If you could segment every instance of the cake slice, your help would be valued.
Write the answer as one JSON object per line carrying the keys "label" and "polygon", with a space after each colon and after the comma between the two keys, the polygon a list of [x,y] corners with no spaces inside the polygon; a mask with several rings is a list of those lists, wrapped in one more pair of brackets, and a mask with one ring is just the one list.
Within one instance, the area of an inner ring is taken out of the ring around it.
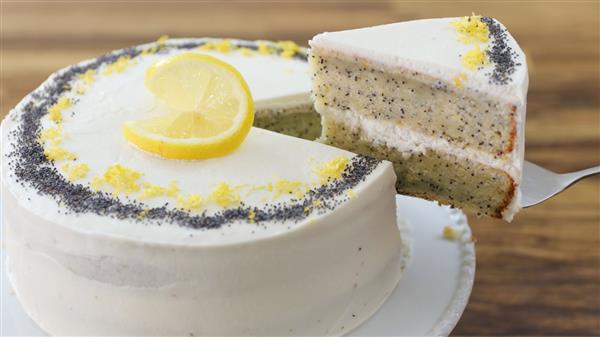
{"label": "cake slice", "polygon": [[510,221],[519,208],[519,193],[524,147],[524,128],[528,74],[524,53],[503,25],[494,19],[474,15],[470,17],[420,20],[316,35],[310,42],[311,54],[309,61],[312,72],[315,107],[322,117],[322,141],[351,151],[393,161],[398,178],[396,186],[399,193],[423,197]]}

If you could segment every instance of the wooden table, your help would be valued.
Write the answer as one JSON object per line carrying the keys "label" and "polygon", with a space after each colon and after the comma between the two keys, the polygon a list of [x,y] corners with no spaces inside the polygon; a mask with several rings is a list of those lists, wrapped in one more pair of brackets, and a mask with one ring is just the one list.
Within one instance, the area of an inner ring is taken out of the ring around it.
{"label": "wooden table", "polygon": [[[3,2],[1,10],[1,67],[0,110],[3,116],[23,97],[55,70],[81,60],[99,55],[111,50],[153,40],[164,33],[174,37],[193,36],[236,37],[250,39],[291,39],[303,44],[316,33],[420,18],[467,15],[473,12],[496,17],[508,27],[528,55],[530,78],[526,139],[528,159],[560,172],[569,171],[600,164],[600,135],[599,2],[537,2],[463,3],[448,5],[441,3],[386,2],[345,4],[340,2],[317,3],[251,2],[220,3],[166,2],[62,2]],[[600,335],[600,179],[596,177],[579,183],[563,194],[539,206],[522,211],[512,223],[469,217],[477,241],[477,275],[471,300],[454,334],[461,335]]]}

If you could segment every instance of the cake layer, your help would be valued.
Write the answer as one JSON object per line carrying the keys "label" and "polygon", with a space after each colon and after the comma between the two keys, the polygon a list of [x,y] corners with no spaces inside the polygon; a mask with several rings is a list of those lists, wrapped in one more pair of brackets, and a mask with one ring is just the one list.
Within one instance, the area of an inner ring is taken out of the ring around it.
{"label": "cake layer", "polygon": [[311,51],[310,62],[315,72],[313,87],[315,102],[319,111],[328,106],[345,111],[353,111],[367,117],[399,124],[423,135],[445,140],[452,146],[470,148],[489,153],[501,158],[510,156],[516,141],[516,106],[510,103],[502,103],[482,94],[458,88],[453,84],[403,68],[394,68],[373,65],[371,60],[341,54],[315,48]]}
{"label": "cake layer", "polygon": [[351,151],[391,161],[393,165],[397,176],[396,187],[399,193],[438,201],[442,203],[476,210],[480,214],[500,218],[504,217],[506,210],[510,208],[516,193],[514,179],[505,171],[495,167],[454,154],[408,143],[395,142],[396,147],[384,142],[374,141],[361,126],[349,124],[329,117],[326,113],[323,117],[323,132],[322,139],[325,143]]}
{"label": "cake layer", "polygon": [[296,137],[312,140],[316,139],[320,136],[321,132],[320,115],[314,110],[313,103],[296,108],[265,110],[255,116],[254,126],[276,132]]}
{"label": "cake layer", "polygon": [[[164,42],[121,50],[59,71],[23,100],[2,122],[2,202],[11,282],[25,310],[49,335],[341,335],[367,319],[393,290],[402,273],[404,252],[396,221],[393,165],[314,142],[253,128],[239,148],[227,156],[197,161],[167,160],[139,150],[124,139],[120,127],[127,120],[139,120],[169,113],[168,108],[144,87],[144,74],[150,64],[182,52],[208,52],[202,47],[209,39]],[[273,62],[281,55],[269,55]],[[251,68],[255,74],[267,72]],[[267,90],[262,98],[270,101]]]}

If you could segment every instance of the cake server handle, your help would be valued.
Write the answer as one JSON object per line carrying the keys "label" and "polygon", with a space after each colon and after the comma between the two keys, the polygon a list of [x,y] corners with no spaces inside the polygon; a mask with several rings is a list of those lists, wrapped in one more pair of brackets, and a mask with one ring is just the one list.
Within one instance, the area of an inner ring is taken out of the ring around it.
{"label": "cake server handle", "polygon": [[576,182],[586,177],[600,173],[600,166],[597,166],[570,173],[559,174],[527,161],[524,161],[522,182],[521,189],[522,194],[521,203],[521,207],[525,208],[533,206],[546,200],[563,191]]}

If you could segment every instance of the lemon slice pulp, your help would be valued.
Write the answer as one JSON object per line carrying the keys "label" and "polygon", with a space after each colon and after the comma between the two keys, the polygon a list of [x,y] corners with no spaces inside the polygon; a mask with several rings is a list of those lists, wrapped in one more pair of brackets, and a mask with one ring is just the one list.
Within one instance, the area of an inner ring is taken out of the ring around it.
{"label": "lemon slice pulp", "polygon": [[177,159],[202,159],[226,155],[237,148],[244,140],[252,126],[254,115],[253,101],[247,84],[240,73],[232,66],[218,59],[208,55],[189,53],[185,53],[162,60],[149,67],[146,73],[145,85],[157,98],[165,102],[171,110],[167,115],[144,120],[129,121],[123,124],[123,134],[127,140],[143,150],[168,158]]}

